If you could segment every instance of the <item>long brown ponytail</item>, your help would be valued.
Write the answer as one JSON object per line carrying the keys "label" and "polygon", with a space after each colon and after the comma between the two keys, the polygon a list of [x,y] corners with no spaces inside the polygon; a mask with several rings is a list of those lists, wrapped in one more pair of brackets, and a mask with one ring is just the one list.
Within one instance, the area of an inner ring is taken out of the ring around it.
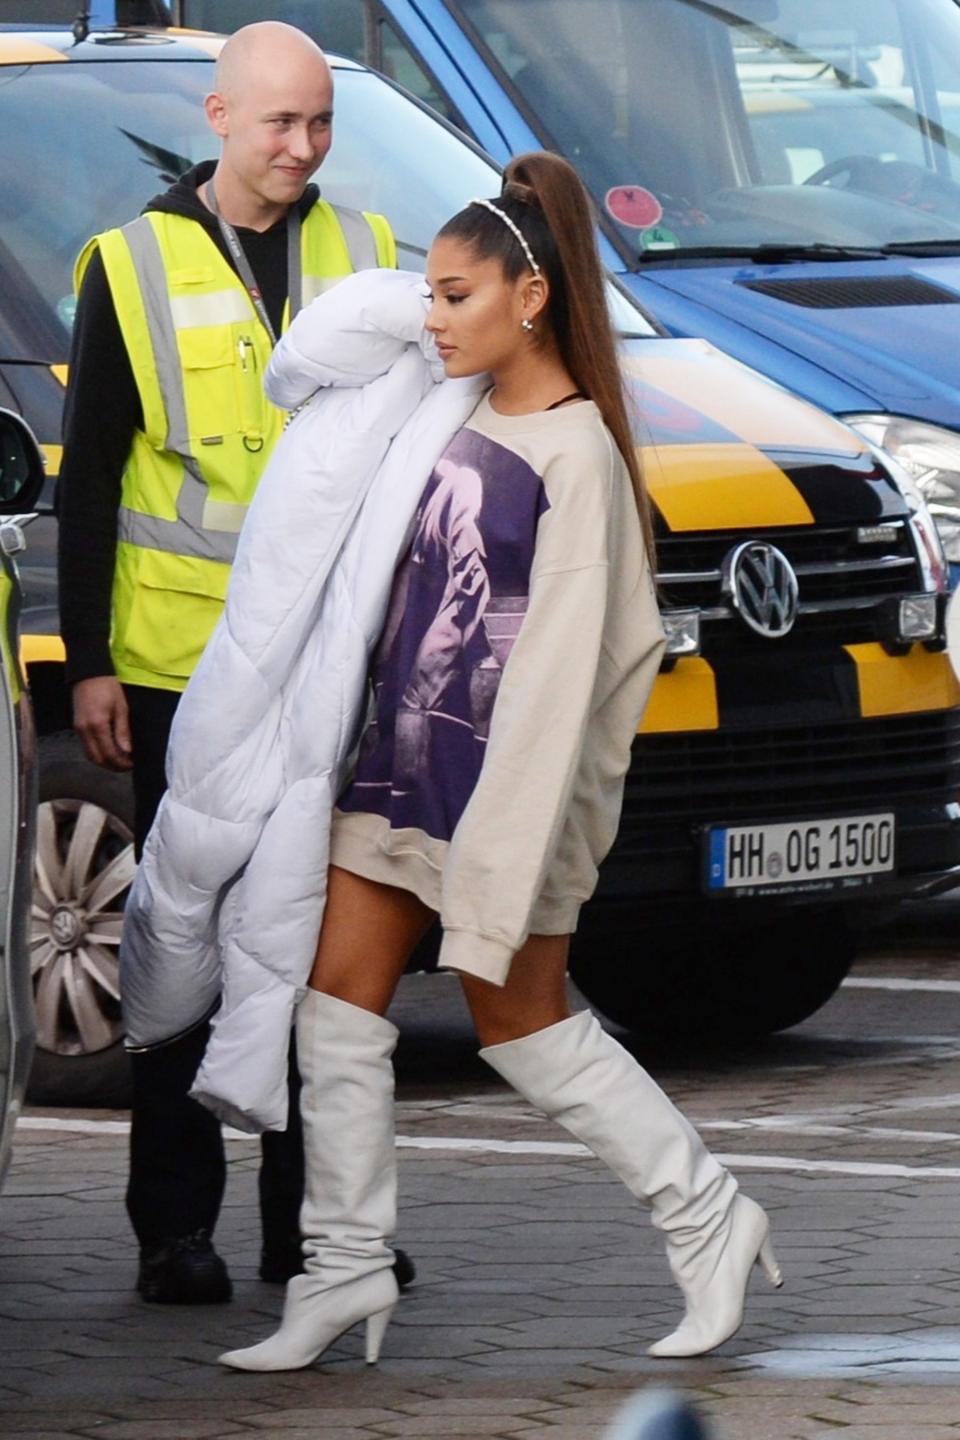
{"label": "long brown ponytail", "polygon": [[[632,482],[650,564],[656,563],[649,501],[631,429],[617,347],[608,312],[603,273],[596,247],[594,221],[589,197],[575,169],[563,158],[541,150],[516,157],[506,166],[502,192],[494,203],[516,223],[550,284],[547,318],[564,362],[578,388],[596,404],[626,464]],[[515,279],[529,267],[525,253],[507,226],[482,206],[471,205],[452,218],[439,232],[465,240],[481,258],[499,257],[508,279]]]}

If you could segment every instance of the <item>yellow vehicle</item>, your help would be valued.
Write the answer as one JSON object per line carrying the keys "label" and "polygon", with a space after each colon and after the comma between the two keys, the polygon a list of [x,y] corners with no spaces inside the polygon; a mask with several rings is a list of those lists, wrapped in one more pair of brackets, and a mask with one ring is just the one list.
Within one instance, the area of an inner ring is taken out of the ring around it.
{"label": "yellow vehicle", "polygon": [[[854,433],[701,342],[670,339],[611,284],[611,298],[637,400],[638,440],[658,514],[660,591],[670,647],[635,749],[621,830],[574,956],[575,977],[591,1002],[628,1027],[720,1035],[759,1033],[801,1020],[833,993],[852,960],[859,928],[887,916],[898,899],[950,887],[960,879],[960,694],[944,653],[945,569],[937,536],[920,495]],[[72,734],[57,625],[53,502],[73,303],[70,270],[87,235],[125,220],[176,175],[213,150],[199,102],[210,86],[217,37],[152,30],[90,34],[78,43],[68,27],[39,33],[0,27],[0,118],[19,143],[9,152],[0,192],[0,402],[24,414],[47,452],[48,480],[25,566],[24,654],[41,741],[39,852],[32,944],[38,1027],[35,1099],[82,1102],[115,1096],[124,1071],[116,960],[122,901],[133,867],[128,782],[86,763]],[[385,213],[400,241],[401,264],[418,267],[436,228],[472,196],[497,194],[499,173],[474,145],[392,83],[354,62],[336,60],[337,137],[320,177],[328,199]]]}

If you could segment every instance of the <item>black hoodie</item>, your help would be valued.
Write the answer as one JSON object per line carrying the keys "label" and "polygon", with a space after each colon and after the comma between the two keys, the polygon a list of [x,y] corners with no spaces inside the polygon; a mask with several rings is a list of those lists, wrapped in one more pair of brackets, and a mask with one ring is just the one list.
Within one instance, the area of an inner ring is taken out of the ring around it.
{"label": "black hoodie", "polygon": [[[61,632],[66,648],[67,683],[114,673],[109,644],[112,591],[122,477],[135,431],[143,426],[142,407],[128,354],[123,340],[99,251],[92,256],[81,288],[74,325],[64,420],[64,451],[58,487],[59,542],[58,556]],[[262,233],[237,226],[237,230],[275,331],[279,334],[287,290],[287,233],[284,219]],[[229,263],[234,266],[215,218],[199,198],[198,189],[214,173],[214,160],[197,165],[144,208],[187,216],[202,225]],[[309,184],[298,205],[304,218],[317,200],[318,188]]]}

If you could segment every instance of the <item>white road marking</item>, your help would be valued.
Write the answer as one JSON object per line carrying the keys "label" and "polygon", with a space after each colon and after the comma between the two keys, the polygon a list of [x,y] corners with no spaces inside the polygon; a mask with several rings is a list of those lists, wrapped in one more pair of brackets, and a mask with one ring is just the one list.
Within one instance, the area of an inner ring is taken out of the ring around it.
{"label": "white road marking", "polygon": [[[905,1178],[960,1179],[960,1167],[914,1167],[885,1162],[819,1161],[792,1157],[717,1153],[716,1157],[720,1163],[735,1169],[742,1169]],[[592,1156],[588,1148],[574,1142],[520,1141],[434,1137],[411,1137],[397,1136],[397,1149],[406,1149],[523,1155],[532,1154],[582,1158]]]}
{"label": "white road marking", "polygon": [[951,993],[960,994],[960,981],[952,980],[929,980],[905,978],[885,977],[855,976],[843,980],[843,988],[880,990],[894,992],[908,991],[934,993]]}
{"label": "white road marking", "polygon": [[580,1158],[589,1157],[592,1152],[585,1146],[577,1142],[500,1140],[488,1138],[471,1137],[403,1136],[397,1135],[396,1148],[432,1151],[527,1155],[539,1155]]}
{"label": "white road marking", "polygon": [[[861,1124],[900,1114],[912,1114],[927,1111],[956,1110],[960,1113],[960,1092],[950,1092],[935,1096],[920,1095],[893,1101],[839,1104],[817,1107],[801,1112],[772,1114],[756,1118],[757,1126],[795,1130],[833,1122],[848,1130]],[[708,1119],[698,1118],[695,1123],[704,1128],[713,1122]],[[739,1122],[749,1126],[755,1123],[751,1120]]]}
{"label": "white road marking", "polygon": [[764,1131],[822,1138],[866,1138],[913,1143],[960,1143],[960,1132],[925,1131],[861,1125],[854,1122],[848,1125],[810,1124],[790,1118],[781,1117],[773,1119],[762,1118],[727,1121],[697,1120],[697,1129],[713,1131]]}
{"label": "white road marking", "polygon": [[[734,1169],[917,1179],[960,1179],[960,1167],[915,1167],[885,1162],[823,1161],[792,1157],[736,1154],[719,1154],[716,1159]],[[560,1158],[584,1158],[592,1155],[588,1148],[575,1142],[499,1140],[486,1138],[406,1136],[397,1136],[396,1148],[434,1152],[553,1156]],[[71,1133],[124,1135],[129,1133],[129,1122],[112,1120],[62,1119],[55,1117],[25,1116],[18,1121],[18,1130],[55,1131]],[[254,1137],[229,1127],[224,1127],[224,1137],[229,1140],[254,1141]]]}
{"label": "white road marking", "polygon": [[[17,1121],[16,1130],[52,1131],[96,1135],[130,1135],[130,1122],[126,1120],[100,1120],[51,1116],[20,1116]],[[225,1125],[223,1129],[224,1138],[231,1140],[253,1140],[259,1138]]]}
{"label": "white road marking", "polygon": [[716,1153],[716,1157],[721,1163],[735,1170],[740,1169],[786,1171],[800,1173],[903,1178],[920,1180],[925,1179],[960,1179],[960,1167],[917,1167],[885,1162],[821,1161],[772,1156],[754,1156]]}

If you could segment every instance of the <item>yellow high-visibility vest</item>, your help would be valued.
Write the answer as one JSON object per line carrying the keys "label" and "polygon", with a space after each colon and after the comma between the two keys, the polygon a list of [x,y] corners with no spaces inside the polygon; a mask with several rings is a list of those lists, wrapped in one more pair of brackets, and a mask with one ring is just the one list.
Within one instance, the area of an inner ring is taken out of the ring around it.
{"label": "yellow high-visibility vest", "polygon": [[[142,404],[144,429],[136,431],[122,479],[112,606],[111,651],[116,674],[123,682],[182,691],[221,613],[238,535],[254,491],[284,424],[286,414],[268,402],[261,387],[272,343],[244,285],[203,226],[186,216],[151,211],[126,226],[93,237],[77,260],[77,289],[94,249],[98,247]],[[343,209],[319,200],[301,224],[302,299],[305,304],[355,269],[397,265],[394,239],[385,217]],[[282,328],[290,324],[287,301]]]}

